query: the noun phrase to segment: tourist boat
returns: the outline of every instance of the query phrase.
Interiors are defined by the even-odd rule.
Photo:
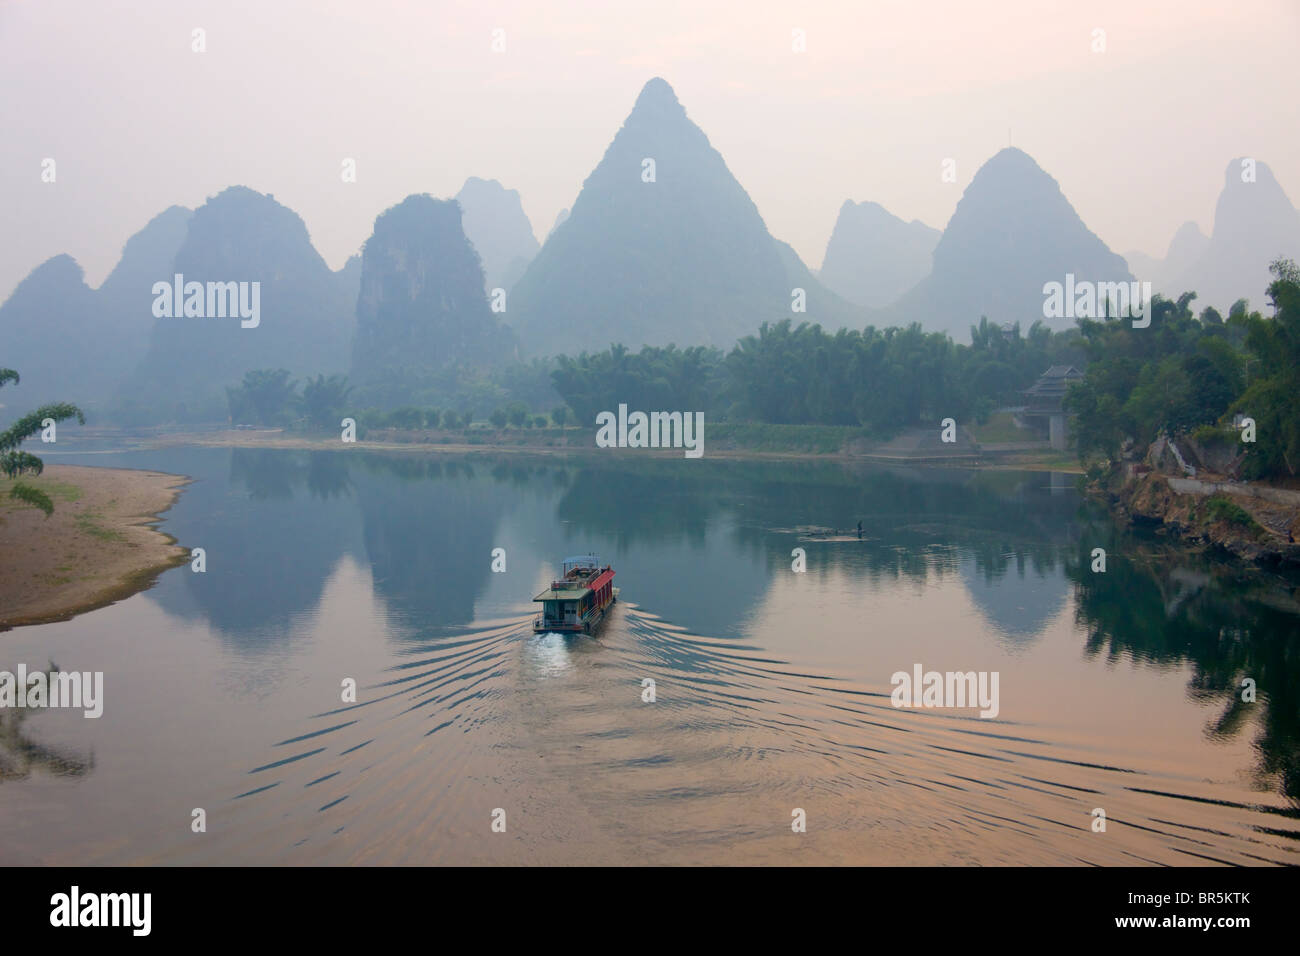
[[[542,613],[533,620],[533,632],[592,633],[616,600],[619,590],[611,585],[616,572],[595,555],[588,554],[567,558],[563,563],[563,576],[534,598],[534,602],[542,603]]]

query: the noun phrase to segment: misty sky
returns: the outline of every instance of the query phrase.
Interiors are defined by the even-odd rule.
[[[754,200],[772,233],[818,268],[839,207],[846,198],[878,201],[896,215],[942,228],[978,166],[1010,140],[1054,176],[1087,225],[1119,254],[1136,248],[1161,257],[1177,226],[1194,218],[1208,234],[1227,162],[1248,155],[1268,163],[1294,203],[1300,198],[1300,133],[1295,104],[1300,1],[1224,2],[1181,0],[812,3],[808,2],[418,2],[414,0],[76,0],[0,0],[0,301],[33,268],[58,252],[74,255],[96,287],[116,262],[126,239],[169,204],[195,207],[230,184],[267,191],[304,218],[316,248],[335,269],[369,236],[375,216],[413,192],[451,197],[470,174],[518,189],[539,240],[577,195],[650,76],[663,76]],[[958,183],[941,183],[940,162],[956,158]],[[807,31],[807,53],[791,53],[792,29]],[[344,157],[357,160],[357,183],[339,178]],[[206,53],[191,52],[191,30],[206,30]],[[41,161],[57,162],[57,182],[41,183]],[[1092,30],[1105,29],[1107,52],[1091,53]],[[493,28],[505,30],[506,52],[491,52]]]

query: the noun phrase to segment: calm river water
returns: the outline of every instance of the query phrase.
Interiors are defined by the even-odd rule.
[[[125,453],[51,455],[48,461],[157,469],[194,477],[161,525],[185,546],[206,549],[206,573],[171,569],[149,591],[70,621],[0,633],[0,670],[45,665],[106,674],[103,718],[56,710],[32,713],[0,737],[9,770],[0,779],[0,863],[591,864],[1256,864],[1300,862],[1300,619],[1293,581],[1198,557],[1153,536],[1125,534],[1079,496],[1069,475],[624,457],[574,459],[169,447]],[[621,600],[595,638],[532,634],[532,601],[568,554],[593,550],[615,565]],[[891,705],[892,674],[924,670],[998,673],[999,714],[984,720],[976,709],[902,709]],[[1089,569],[1095,547],[1107,549],[1106,573]],[[1257,684],[1256,702],[1241,700],[1244,678]],[[342,701],[347,678],[357,682],[357,703]],[[192,831],[193,810],[204,810],[207,832]],[[491,571],[495,548],[505,549],[505,572]],[[804,548],[806,571],[792,571],[795,549]]]

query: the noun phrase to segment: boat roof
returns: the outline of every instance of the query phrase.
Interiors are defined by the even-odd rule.
[[[541,592],[534,598],[534,602],[557,600],[577,600],[590,592],[591,588],[585,587],[559,588],[561,589],[549,588]]]

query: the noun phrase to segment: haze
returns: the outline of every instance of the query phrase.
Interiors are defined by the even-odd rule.
[[[1239,7],[1189,2],[999,3],[997,11],[962,3],[789,4],[772,2],[622,5],[614,12],[601,3],[454,3],[140,0],[128,6],[57,0],[3,0],[0,4],[0,125],[0,186],[6,225],[0,244],[0,301],[35,267],[58,252],[73,255],[96,287],[116,262],[126,239],[169,204],[196,207],[228,185],[241,184],[271,194],[304,217],[316,247],[334,269],[359,249],[379,213],[415,191],[452,197],[469,175],[494,178],[519,192],[539,240],[574,199],[650,76],[664,76],[756,203],[772,234],[792,244],[810,266],[818,267],[843,200],[875,200],[898,216],[942,228],[978,167],[1009,142],[1031,154],[1058,181],[1086,224],[1114,250],[1163,254],[1177,227],[1191,218],[1208,234],[1228,159],[1250,155],[1268,163],[1294,201],[1300,188],[1300,132],[1290,118],[1293,52],[1300,35],[1300,7],[1281,1]],[[957,183],[940,182],[940,162],[957,159]],[[57,182],[40,181],[44,158],[57,160]],[[341,182],[343,159],[356,159],[357,182]],[[807,53],[792,53],[794,28],[806,30]],[[1106,52],[1092,53],[1092,30],[1106,30]],[[206,30],[206,53],[190,49],[194,28]],[[505,52],[490,49],[496,28],[504,30]]]

